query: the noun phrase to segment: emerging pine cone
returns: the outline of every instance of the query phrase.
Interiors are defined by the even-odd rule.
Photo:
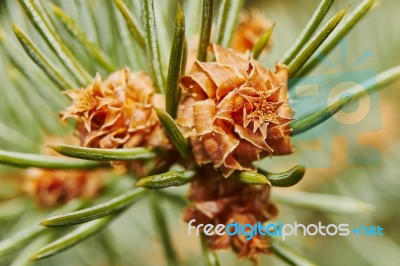
[[[67,95],[73,100],[73,104],[61,113],[62,120],[69,118],[74,118],[78,121],[77,126],[77,134],[80,139],[83,146],[89,147],[112,148],[130,148],[139,146],[153,148],[169,148],[171,145],[158,119],[153,107],[161,108],[165,108],[165,100],[164,96],[155,92],[155,88],[149,76],[143,72],[132,73],[128,68],[123,68],[109,76],[103,83],[99,75],[96,76],[94,83],[85,88],[67,91]]]
[[[261,36],[269,30],[273,26],[272,22],[263,16],[257,10],[253,10],[249,12],[242,12],[240,15],[240,20],[238,25],[233,35],[232,39],[231,48],[241,53],[244,53],[252,49],[259,40]],[[267,50],[272,46],[270,41],[264,49],[265,52]]]
[[[234,170],[254,170],[253,162],[260,159],[260,156],[290,154],[292,150],[290,139],[290,124],[292,112],[288,103],[287,88],[287,82],[288,76],[285,66],[278,65],[274,74],[253,60],[249,60],[232,50],[213,45],[212,50],[215,57],[215,62],[202,62],[196,61],[188,74],[182,77],[180,83],[183,90],[182,102],[179,108],[177,121],[186,136],[190,138],[194,155],[198,164],[213,163],[214,167],[220,169],[225,177],[232,174]]]
[[[50,208],[65,204],[71,200],[76,198],[89,199],[93,199],[98,195],[104,184],[103,178],[101,172],[97,171],[73,170],[54,170],[31,168],[26,171],[24,183],[24,187],[27,192],[36,199],[38,205],[42,208]]]
[[[222,177],[221,174],[210,168],[203,168],[202,171],[196,179],[192,180],[188,198],[194,203],[185,209],[184,214],[184,219],[187,223],[194,219],[197,221],[192,225],[205,224],[223,224],[225,225],[237,222],[241,225],[248,224],[253,225],[259,222],[262,223],[276,216],[278,211],[276,207],[269,200],[270,190],[270,186],[257,186],[247,185],[235,179],[227,179]],[[246,240],[246,235],[238,235],[230,236],[227,234],[220,236],[216,234],[212,236],[208,236],[207,241],[208,246],[215,250],[231,248],[241,257],[245,257],[256,261],[259,253],[269,253],[269,240],[264,236],[256,235],[250,240]]]

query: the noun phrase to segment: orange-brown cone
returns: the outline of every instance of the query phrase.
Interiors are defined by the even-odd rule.
[[[262,35],[266,33],[273,25],[273,23],[262,15],[257,10],[252,10],[248,12],[241,12],[239,19],[239,23],[233,35],[232,39],[231,48],[238,52],[243,53],[247,52],[252,50],[256,43],[258,42]],[[264,51],[269,51],[271,42],[265,47]]]
[[[199,165],[210,163],[216,168],[220,169],[225,176],[231,175],[234,170],[254,170],[252,163],[265,155],[280,155],[292,153],[289,124],[291,120],[292,112],[288,102],[287,87],[288,74],[285,66],[278,65],[273,73],[252,59],[248,59],[233,50],[212,45],[211,49],[215,57],[215,62],[195,62],[190,72],[181,78],[180,84],[183,90],[183,96],[178,111],[177,122],[186,137],[190,138],[192,147],[196,161]]]
[[[247,224],[255,225],[259,222],[263,223],[277,215],[277,209],[269,200],[270,190],[270,186],[255,186],[244,184],[235,179],[225,179],[221,174],[210,168],[203,168],[198,177],[192,181],[188,197],[192,201],[192,205],[186,208],[184,212],[184,219],[187,223],[193,219],[197,220],[192,225],[205,224],[223,224],[225,225],[237,222],[242,225]],[[227,234],[220,236],[216,234],[207,238],[207,243],[209,247],[215,250],[231,248],[240,256],[256,260],[260,253],[268,253],[269,241],[265,236],[257,235],[250,240],[246,240],[246,236],[242,235],[229,236]]]
[[[70,200],[79,198],[84,199],[93,199],[99,194],[104,184],[103,175],[102,171],[70,170],[54,170],[31,168],[25,172],[24,187],[28,194],[30,194],[36,201],[40,208],[47,208],[56,207],[68,203]]]
[[[77,120],[77,134],[81,141],[82,146],[89,147],[112,148],[130,148],[139,146],[153,148],[169,148],[171,144],[161,126],[153,107],[161,108],[165,108],[165,99],[163,95],[156,93],[155,88],[149,76],[143,72],[132,73],[128,68],[124,68],[112,74],[108,78],[102,82],[101,78],[98,74],[93,83],[85,88],[67,91],[67,95],[72,99],[73,103],[61,113],[61,119],[73,118]]]

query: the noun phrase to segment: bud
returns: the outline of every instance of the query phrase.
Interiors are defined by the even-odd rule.
[[[247,52],[252,50],[255,45],[259,40],[261,36],[273,27],[273,23],[268,19],[264,17],[261,13],[256,10],[252,10],[248,12],[240,12],[239,23],[233,35],[232,39],[231,48],[238,52],[243,53]],[[270,41],[269,44],[264,49],[265,52],[270,49],[271,43]]]

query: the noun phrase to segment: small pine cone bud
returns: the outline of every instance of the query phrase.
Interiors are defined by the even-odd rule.
[[[104,182],[102,173],[98,171],[72,170],[54,170],[31,168],[25,172],[24,187],[25,191],[35,199],[39,207],[44,208],[50,208],[66,204],[73,199],[93,199],[99,194],[104,185]]]
[[[234,33],[232,39],[231,48],[240,53],[244,53],[252,49],[259,40],[261,36],[269,30],[273,25],[273,23],[262,15],[257,10],[252,10],[248,12],[240,12],[239,23]],[[271,43],[270,41],[269,44],[263,49],[266,51],[270,49]]]
[[[253,162],[259,160],[260,156],[271,155],[282,155],[292,153],[289,124],[291,120],[292,112],[288,102],[287,89],[287,81],[288,77],[286,67],[282,65],[277,66],[274,74],[255,61],[247,59],[232,50],[213,45],[212,50],[215,57],[215,62],[195,62],[190,72],[181,78],[180,84],[183,90],[183,96],[178,112],[177,122],[186,136],[190,138],[193,151],[197,164],[203,164],[212,163],[215,168],[219,168],[226,177],[232,174],[234,170],[254,170]]]
[[[73,118],[77,120],[77,134],[80,139],[83,146],[97,148],[131,148],[139,146],[153,148],[170,148],[171,144],[158,119],[153,107],[161,108],[165,108],[165,99],[163,95],[156,93],[155,88],[149,76],[142,72],[133,73],[128,68],[124,68],[112,74],[102,82],[101,78],[98,74],[93,83],[85,88],[67,91],[67,95],[72,99],[73,103],[60,114],[62,120],[69,118]]]
[[[270,190],[270,186],[256,186],[244,184],[236,179],[227,179],[222,177],[221,174],[212,169],[203,167],[199,175],[191,183],[188,197],[193,203],[185,209],[183,217],[187,223],[194,219],[197,220],[192,225],[205,224],[222,224],[227,225],[236,222],[241,225],[262,223],[276,216],[278,212],[276,206],[269,201]],[[245,235],[236,235],[230,236],[226,234],[222,235],[215,234],[211,236],[207,236],[207,243],[209,247],[215,250],[226,249],[231,247],[240,257],[244,257],[256,260],[259,253],[269,253],[269,239],[259,234],[247,241]]]

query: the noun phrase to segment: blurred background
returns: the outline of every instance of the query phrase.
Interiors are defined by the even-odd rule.
[[[263,160],[260,164],[263,168],[278,172],[300,163],[307,167],[306,175],[300,183],[290,188],[280,189],[274,188],[280,215],[274,220],[286,223],[347,223],[355,226],[366,225],[379,225],[384,228],[384,236],[314,237],[300,236],[288,238],[286,243],[318,265],[396,265],[400,263],[400,212],[400,126],[397,116],[400,112],[400,81],[347,107],[327,123],[295,138],[295,155]],[[33,28],[27,20],[17,1],[3,0],[0,4],[0,37],[2,44],[0,50],[0,149],[27,152],[40,152],[44,136],[53,135],[65,136],[71,132],[71,126],[64,127],[58,123],[57,111],[66,106],[67,102],[25,54],[12,34],[11,21],[32,32]],[[400,64],[400,2],[396,0],[381,0],[367,17],[363,19],[317,69],[298,84],[292,99],[296,111],[299,116],[326,104],[333,88],[358,84],[365,78],[374,78],[377,73]],[[139,202],[110,226],[105,232],[58,256],[39,262],[34,265],[165,265],[159,236],[154,233],[152,217],[148,210],[148,200]],[[290,0],[276,1],[265,0],[261,1],[245,1],[246,10],[256,9],[276,24],[270,52],[261,56],[260,61],[271,68],[298,35],[318,5],[318,1],[302,0]],[[119,66],[127,65],[135,69],[143,64],[140,58],[130,59],[124,56],[125,43],[116,41],[126,32],[122,30],[113,30],[113,25],[107,24],[107,17],[104,9],[116,9],[107,1],[88,1],[86,8],[90,9],[102,31],[91,30],[84,13],[85,1],[53,1],[62,7],[93,37],[102,40],[99,44]],[[21,204],[17,201],[12,201],[16,196],[25,197],[20,190],[21,171],[1,166],[0,172],[0,240],[46,215],[33,204]],[[375,207],[374,212],[361,214],[356,213],[336,214],[279,202],[279,193],[300,191],[340,195],[365,201]],[[187,236],[187,225],[181,220],[182,204],[178,201],[164,201],[162,207],[167,213],[173,241],[184,265],[203,265],[198,238]],[[162,33],[167,57],[175,12],[171,0],[155,2],[163,14],[163,22],[166,26]],[[219,257],[222,265],[251,265],[249,261],[239,260],[230,252],[219,252]],[[199,16],[199,0],[182,1],[187,20]],[[286,265],[273,256],[261,256],[260,265]],[[348,5],[348,1],[336,0],[327,17],[331,16]],[[24,64],[17,68],[5,49],[6,44]],[[46,53],[46,47],[37,33],[29,35]],[[169,190],[175,195],[185,194],[187,187]],[[189,32],[194,33],[198,24],[187,21]],[[16,258],[12,256],[0,261],[0,265],[8,265]],[[301,92],[306,87],[317,86],[315,93]],[[76,53],[80,54],[83,61],[87,60],[85,53],[76,46]],[[131,9],[137,11],[137,1],[132,2]],[[129,178],[121,178],[126,185],[130,184]],[[44,96],[39,93],[43,89],[50,92]],[[361,1],[352,1],[353,9]],[[31,250],[24,250],[21,255],[30,254]],[[121,191],[121,184],[113,191]],[[31,75],[38,76],[33,82]],[[55,57],[47,50],[50,58]]]

